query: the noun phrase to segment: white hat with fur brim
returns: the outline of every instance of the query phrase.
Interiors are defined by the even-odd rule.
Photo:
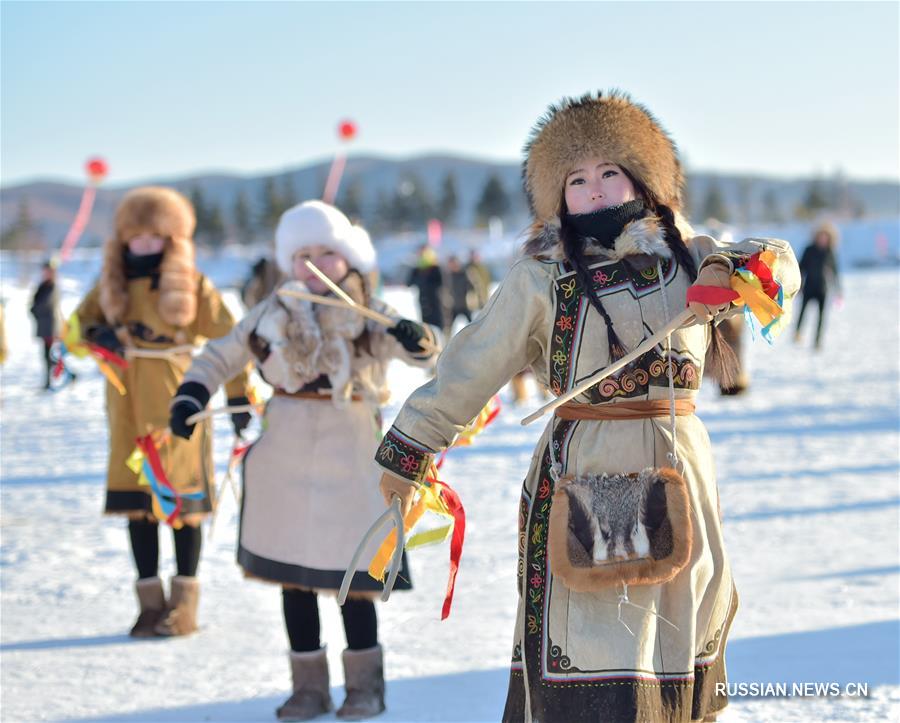
[[[376,253],[368,234],[361,226],[354,226],[340,210],[321,201],[306,201],[285,211],[280,218],[275,234],[276,257],[279,267],[285,274],[292,275],[293,257],[298,251],[317,245],[323,245],[343,256],[351,267],[365,274],[376,268]]]

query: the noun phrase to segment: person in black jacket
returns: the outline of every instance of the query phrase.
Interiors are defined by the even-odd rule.
[[[819,310],[815,338],[815,349],[821,348],[827,297],[832,290],[840,295],[840,286],[835,251],[838,239],[837,229],[832,224],[824,224],[817,228],[813,236],[813,241],[807,246],[802,255],[799,264],[802,277],[802,300],[795,333],[795,342],[801,339],[801,328],[808,303],[813,300],[818,306]]]
[[[36,290],[31,304],[30,311],[36,322],[36,336],[43,340],[43,355],[45,366],[45,375],[44,388],[49,389],[51,385],[51,375],[53,364],[50,353],[53,343],[59,332],[59,297],[56,285],[56,273],[55,266],[52,261],[48,261],[43,265],[41,281]]]
[[[431,247],[423,245],[420,249],[415,268],[411,272],[407,282],[407,286],[417,286],[419,293],[419,303],[421,314],[421,320],[440,329],[444,328],[444,309],[441,297],[441,293],[444,280],[442,271],[438,263],[437,255]]]

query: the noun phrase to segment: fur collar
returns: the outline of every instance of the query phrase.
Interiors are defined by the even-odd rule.
[[[592,238],[586,239],[585,254],[603,259],[618,260],[630,255],[657,255],[663,258],[670,258],[672,254],[665,240],[663,227],[656,216],[648,216],[626,224],[622,232],[616,239],[612,249],[606,248]],[[523,248],[524,255],[555,261],[561,261],[565,259],[558,220],[551,223],[537,223],[532,226],[530,236]]]

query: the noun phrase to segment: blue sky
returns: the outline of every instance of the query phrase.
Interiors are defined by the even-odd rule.
[[[0,181],[7,185],[37,178],[81,180],[84,158],[100,153],[111,163],[110,183],[224,170],[246,174],[277,170],[331,157],[337,147],[335,128],[341,117],[355,118],[361,132],[350,152],[375,152],[395,156],[443,150],[492,159],[517,160],[529,129],[550,102],[592,89],[620,87],[651,108],[675,137],[690,167],[702,170],[745,171],[781,176],[842,171],[855,178],[900,179],[900,53],[898,3],[732,3],[728,2],[524,3],[2,2],[2,108],[0,112]]]

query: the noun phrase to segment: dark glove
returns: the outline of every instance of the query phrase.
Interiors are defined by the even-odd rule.
[[[124,346],[112,327],[100,325],[91,327],[86,330],[85,338],[90,342],[116,354],[121,357],[125,354]]]
[[[237,436],[241,436],[242,432],[245,430],[252,420],[252,415],[248,412],[237,412],[231,414],[231,420],[233,425],[234,431]],[[237,406],[250,404],[250,400],[244,396],[230,398],[227,400],[228,406]]]
[[[421,353],[424,351],[419,342],[427,335],[424,326],[411,320],[406,319],[402,319],[393,327],[387,329],[387,333],[395,337],[406,350],[412,353]]]
[[[178,389],[170,405],[170,416],[169,427],[175,435],[189,440],[196,424],[187,425],[187,419],[194,414],[204,409],[209,401],[210,393],[203,385],[197,382],[185,382]]]

